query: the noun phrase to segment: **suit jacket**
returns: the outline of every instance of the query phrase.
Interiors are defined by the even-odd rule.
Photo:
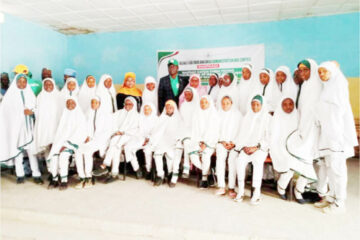
[[[165,105],[165,102],[170,99],[174,100],[178,106],[179,98],[179,97],[183,91],[186,86],[188,85],[189,81],[189,77],[186,77],[178,75],[179,83],[179,89],[178,94],[176,97],[174,94],[171,85],[170,80],[170,76],[169,75],[162,77],[160,80],[158,91],[158,104],[159,112],[161,113]]]

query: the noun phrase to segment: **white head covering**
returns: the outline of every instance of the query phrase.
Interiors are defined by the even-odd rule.
[[[222,86],[219,91],[217,101],[216,106],[218,110],[221,109],[221,100],[222,100],[224,96],[230,96],[233,102],[233,105],[237,107],[238,105],[238,101],[237,82],[237,76],[233,73],[228,73],[221,75],[220,79],[225,77],[225,75],[229,75],[229,74],[233,76],[233,79],[230,85],[226,87],[227,86],[223,85]]]
[[[28,149],[33,140],[33,121],[32,117],[24,115],[24,109],[35,109],[36,98],[28,82],[24,89],[19,89],[17,86],[17,80],[24,75],[22,74],[17,74],[14,78],[1,103],[0,108],[0,162],[9,165],[13,165],[12,159],[19,155],[23,149]]]
[[[152,109],[155,114],[159,113],[158,112],[158,84],[154,77],[150,76],[145,77],[144,90],[142,94],[142,100],[143,102],[152,103],[155,107],[155,109]],[[146,86],[149,83],[154,83],[155,85],[155,87],[153,91],[148,90]]]
[[[66,106],[63,110],[59,123],[53,143],[48,159],[51,159],[54,155],[59,154],[62,147],[64,146],[70,149],[74,149],[74,145],[78,145],[84,142],[87,136],[86,127],[86,119],[84,113],[79,105],[78,101],[75,97],[69,96],[65,101],[65,106],[67,101],[71,99],[71,100],[75,101],[76,105],[75,109],[69,110]]]
[[[334,62],[328,62],[323,63],[319,66],[330,72],[330,77],[328,81],[322,81],[323,89],[321,93],[320,98],[315,111],[317,120],[320,122],[321,129],[319,143],[319,149],[321,156],[329,155],[333,152],[344,152],[346,157],[346,158],[354,156],[354,147],[358,145],[353,113],[352,112],[349,100],[348,82],[344,75]]]
[[[266,150],[268,149],[268,142],[267,135],[270,116],[268,112],[266,98],[260,95],[255,95],[263,99],[262,100],[262,107],[260,111],[256,113],[252,110],[251,106],[251,102],[249,103],[247,112],[241,124],[240,133],[238,136],[238,140],[236,143],[236,149],[240,150],[244,147],[253,147],[261,145],[261,149]],[[252,102],[255,97],[255,96],[252,99]]]
[[[212,98],[208,95],[206,95],[201,97],[194,114],[192,120],[192,129],[191,140],[197,143],[203,142],[210,147],[214,148],[215,147],[219,137],[219,118],[218,113],[215,107]],[[209,107],[204,110],[200,107],[200,103],[201,99],[206,99],[209,103]]]
[[[43,81],[42,91],[40,93],[37,98],[37,105],[35,113],[36,119],[35,123],[34,134],[35,152],[37,153],[43,151],[48,145],[53,143],[53,142],[62,112],[61,106],[62,106],[59,90],[56,87],[55,81],[51,78],[45,78]],[[47,92],[44,87],[46,81],[50,81],[54,85],[52,92]]]
[[[96,95],[100,97],[102,101],[102,104],[105,110],[111,113],[115,112],[117,109],[116,92],[113,81],[112,80],[112,85],[109,89],[105,87],[104,83],[106,79],[110,78],[111,80],[112,78],[111,76],[107,74],[103,74],[100,79],[98,86],[97,85]]]
[[[237,88],[238,88],[238,92],[239,100],[238,98],[239,109],[243,116],[244,115],[245,115],[248,108],[248,102],[250,101],[249,96],[250,92],[254,91],[253,90],[254,80],[254,73],[252,65],[248,63],[247,63],[243,65],[242,68],[246,68],[250,70],[251,74],[251,77],[247,80],[244,79],[243,76],[241,78]]]
[[[128,101],[129,100],[133,103],[133,107],[128,112],[125,108],[121,109],[114,113],[114,132],[118,131],[123,132],[127,135],[131,136],[135,136],[137,134],[139,126],[139,121],[140,117],[138,112],[137,109],[137,103],[134,97],[130,96],[125,98],[124,102]]]
[[[219,99],[219,108],[218,112],[220,124],[219,125],[219,141],[231,142],[235,143],[236,142],[239,131],[243,118],[237,107],[235,105],[232,97],[227,95],[226,95]],[[232,101],[233,103],[231,107],[228,111],[224,111],[222,108],[221,103],[222,99],[226,97],[229,97]]]
[[[214,74],[210,74],[209,79],[211,76],[215,76],[217,80],[217,81],[216,85],[211,88],[211,87],[209,84],[207,93],[209,93],[210,89],[212,90],[211,91],[209,95],[210,95],[214,103],[214,105],[216,108],[215,103],[217,102],[217,98],[220,90],[219,83],[219,76],[217,74],[213,73]]]
[[[149,139],[151,132],[156,125],[157,121],[158,121],[157,110],[153,103],[149,102],[144,102],[142,105],[140,113],[140,117],[139,130],[141,136]],[[145,115],[144,110],[145,106],[149,106],[152,110],[151,114],[148,116]]]
[[[298,90],[298,86],[293,79],[293,77],[289,67],[285,66],[281,66],[276,69],[275,74],[280,71],[284,73],[286,75],[286,79],[285,82],[280,85],[275,81],[277,86],[281,93],[281,97],[279,99],[286,96],[293,98],[291,99],[296,99],[297,94]]]
[[[71,96],[76,97],[78,95],[79,91],[79,87],[78,83],[76,79],[72,77],[68,77],[64,86],[61,90],[61,96],[65,99],[63,100],[67,99],[68,96]],[[76,86],[74,90],[73,91],[69,91],[68,87],[67,89],[67,84],[70,82],[75,82]]]
[[[78,94],[78,98],[80,106],[85,114],[86,113],[87,113],[90,108],[91,108],[90,105],[91,98],[95,96],[96,88],[96,83],[94,87],[90,88],[87,83],[87,79],[90,77],[94,77],[90,75],[88,76],[87,76],[82,85]]]

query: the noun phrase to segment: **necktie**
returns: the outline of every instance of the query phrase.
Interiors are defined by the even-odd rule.
[[[302,83],[300,83],[299,86],[299,88],[296,99],[296,108],[298,108],[298,104],[301,91]]]
[[[209,90],[208,95],[210,95],[213,88],[213,86],[211,86]]]

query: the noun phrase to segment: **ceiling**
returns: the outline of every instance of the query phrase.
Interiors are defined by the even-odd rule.
[[[49,27],[65,34],[81,34],[95,32],[135,31],[139,30],[195,26],[239,23],[273,21],[285,19],[346,13],[359,11],[359,0],[1,0],[0,11],[11,14],[38,24]]]

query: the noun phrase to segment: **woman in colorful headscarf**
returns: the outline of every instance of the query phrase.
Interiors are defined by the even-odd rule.
[[[89,111],[90,107],[91,98],[95,96],[96,88],[96,81],[93,75],[88,75],[82,85],[79,91],[78,95],[78,99],[80,106],[84,113],[86,113]]]
[[[250,106],[241,124],[240,133],[236,142],[236,150],[240,152],[236,160],[238,184],[238,192],[235,201],[240,202],[243,200],[244,195],[245,173],[247,165],[251,162],[253,166],[252,182],[252,186],[254,189],[250,204],[258,204],[260,200],[264,161],[265,161],[268,154],[268,135],[270,115],[268,113],[265,99],[260,95],[255,95],[252,99]]]
[[[125,75],[123,84],[120,89],[116,97],[118,109],[123,109],[125,99],[130,96],[134,98],[135,99],[137,103],[136,108],[139,113],[142,101],[142,91],[138,88],[136,86],[136,77],[135,73],[131,72],[129,72],[125,74]]]
[[[96,90],[96,96],[100,97],[101,101],[102,108],[107,112],[110,113],[115,113],[117,110],[116,91],[114,86],[113,81],[111,76],[107,74],[103,74],[100,79],[99,83]]]
[[[35,155],[33,142],[34,115],[36,103],[36,98],[29,85],[25,74],[17,74],[14,79],[4,97],[0,107],[0,144],[1,148],[0,153],[0,162],[2,166],[14,166],[15,161],[15,170],[17,178],[17,183],[24,183],[25,177],[23,162],[24,151],[26,151],[28,155],[33,176],[36,183],[42,184],[41,175]]]
[[[330,191],[328,198],[323,200],[319,207],[324,207],[323,210],[326,213],[335,212],[345,212],[345,207],[347,180],[347,174],[346,159],[354,156],[354,148],[358,143],[353,115],[349,99],[348,82],[338,66],[333,62],[324,62],[318,67],[318,72],[323,88],[319,101],[316,107],[315,116],[320,125],[319,150],[320,156],[325,158],[325,162],[319,175],[319,182],[327,183],[327,178]],[[323,189],[317,189],[326,193],[327,184],[322,184]]]
[[[145,79],[145,81],[144,86],[145,84],[144,90],[142,94],[142,102],[151,103],[158,109],[158,82],[151,76],[147,76]],[[156,110],[155,113],[156,115],[158,112],[158,110]]]
[[[190,87],[196,90],[198,96],[200,97],[207,94],[207,88],[206,86],[202,86],[201,82],[201,78],[199,74],[192,74],[189,78],[189,82],[187,86],[188,87]],[[179,106],[180,108],[182,104],[185,100],[185,97],[184,92],[180,95],[179,102]]]

